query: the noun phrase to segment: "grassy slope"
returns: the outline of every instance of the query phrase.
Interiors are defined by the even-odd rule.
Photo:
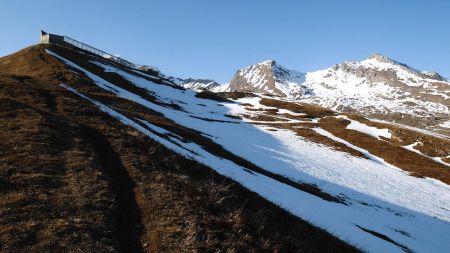
[[[95,106],[57,86],[61,81],[84,88],[97,98],[114,100],[111,95],[97,89],[87,80],[74,74],[56,60],[43,52],[44,46],[33,46],[0,60],[0,251],[5,252],[117,252],[156,252],[191,251],[286,252],[352,252],[356,250],[339,240],[280,209],[251,192],[218,175],[208,168],[181,157],[101,112]]]

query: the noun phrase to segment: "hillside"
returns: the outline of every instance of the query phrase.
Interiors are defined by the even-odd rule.
[[[260,252],[285,251],[330,252],[337,248],[345,252],[358,251],[320,229],[312,226],[198,162],[188,159],[165,147],[153,139],[100,110],[96,105],[61,86],[65,83],[100,101],[113,105],[123,113],[142,117],[164,125],[178,127],[160,114],[101,89],[85,75],[63,64],[43,50],[48,49],[61,54],[122,87],[126,85],[136,92],[140,90],[115,74],[109,74],[89,63],[95,57],[55,46],[37,45],[0,59],[0,127],[0,233],[0,252],[158,252],[229,251]],[[184,129],[193,138],[200,138],[192,130]],[[146,73],[140,73],[139,77],[145,77]],[[155,83],[156,88],[162,84]]]
[[[372,121],[355,114],[338,112],[310,103],[303,103],[270,95],[239,92],[195,92],[184,88],[156,72],[132,69],[91,54],[54,45],[37,45],[0,59],[1,109],[0,186],[0,246],[3,252],[55,251],[120,252],[226,251],[238,252],[444,252],[450,245],[450,141],[447,137],[413,130],[402,126]],[[279,69],[278,79],[267,81],[276,83],[293,74]]]

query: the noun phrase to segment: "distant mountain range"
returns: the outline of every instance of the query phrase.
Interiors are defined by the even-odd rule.
[[[249,92],[272,95],[320,105],[329,108],[340,111],[357,113],[364,116],[408,125],[448,133],[450,125],[449,117],[450,109],[450,82],[436,72],[422,72],[406,65],[379,54],[374,54],[362,61],[348,61],[338,64],[326,69],[305,73],[288,69],[271,60],[246,67],[236,72],[229,84],[220,86],[212,80],[207,80],[208,83],[187,79],[182,87],[198,89],[199,87],[213,91],[234,91]]]
[[[187,89],[200,90],[214,90],[222,85],[213,80],[209,79],[199,79],[189,78],[185,79],[174,77],[169,77],[169,80],[178,85],[183,87]]]

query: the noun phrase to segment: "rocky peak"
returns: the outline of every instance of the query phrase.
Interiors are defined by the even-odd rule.
[[[263,71],[270,71],[277,66],[275,60],[270,60],[270,59],[253,65],[248,66],[240,70],[238,70],[238,72],[243,73],[253,72],[258,70]]]
[[[370,55],[366,61],[375,60],[381,63],[385,63],[390,64],[401,67],[402,68],[405,70],[415,72],[418,74],[420,74],[421,73],[417,70],[411,67],[406,64],[399,62],[383,55],[378,53],[372,53],[374,54]],[[363,62],[365,62],[364,60]]]
[[[393,64],[397,62],[379,53],[374,53],[372,54],[368,57],[368,60],[373,59],[374,59],[380,62],[389,63],[393,63]]]
[[[232,91],[243,91],[261,93],[266,93],[286,97],[297,97],[305,93],[305,89],[300,84],[304,82],[305,78],[305,74],[296,71],[290,70],[280,65],[279,66],[275,60],[266,60],[266,61],[246,67],[237,71],[230,83],[229,88]]]
[[[272,59],[268,59],[270,60],[267,60],[261,63],[257,64],[258,65],[268,65],[268,66],[272,67],[276,65],[276,61]]]
[[[422,71],[422,72],[407,65],[408,64],[401,63],[385,56],[378,53],[373,53],[366,61],[374,60],[373,59],[378,61],[378,62],[391,64],[399,67],[405,71],[418,76],[418,77],[427,78],[433,79],[439,81],[446,81],[446,79],[444,78],[438,73],[434,71]]]

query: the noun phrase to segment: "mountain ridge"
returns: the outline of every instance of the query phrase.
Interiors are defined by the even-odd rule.
[[[345,61],[329,68],[305,73],[288,69],[280,65],[274,60],[267,60],[244,68],[237,71],[227,86],[221,86],[221,91],[253,92],[277,96],[317,104],[332,109],[357,113],[378,119],[401,123],[416,127],[437,131],[441,133],[450,134],[450,130],[446,127],[450,121],[448,115],[450,111],[450,82],[438,73],[431,71],[420,71],[383,55],[378,53],[374,53],[362,61]],[[217,86],[211,91],[217,91]]]
[[[168,79],[177,85],[178,85],[187,89],[198,90],[214,90],[219,87],[222,86],[214,80],[212,79],[192,78],[184,78],[186,79],[174,77],[170,76],[172,77],[168,77]]]

